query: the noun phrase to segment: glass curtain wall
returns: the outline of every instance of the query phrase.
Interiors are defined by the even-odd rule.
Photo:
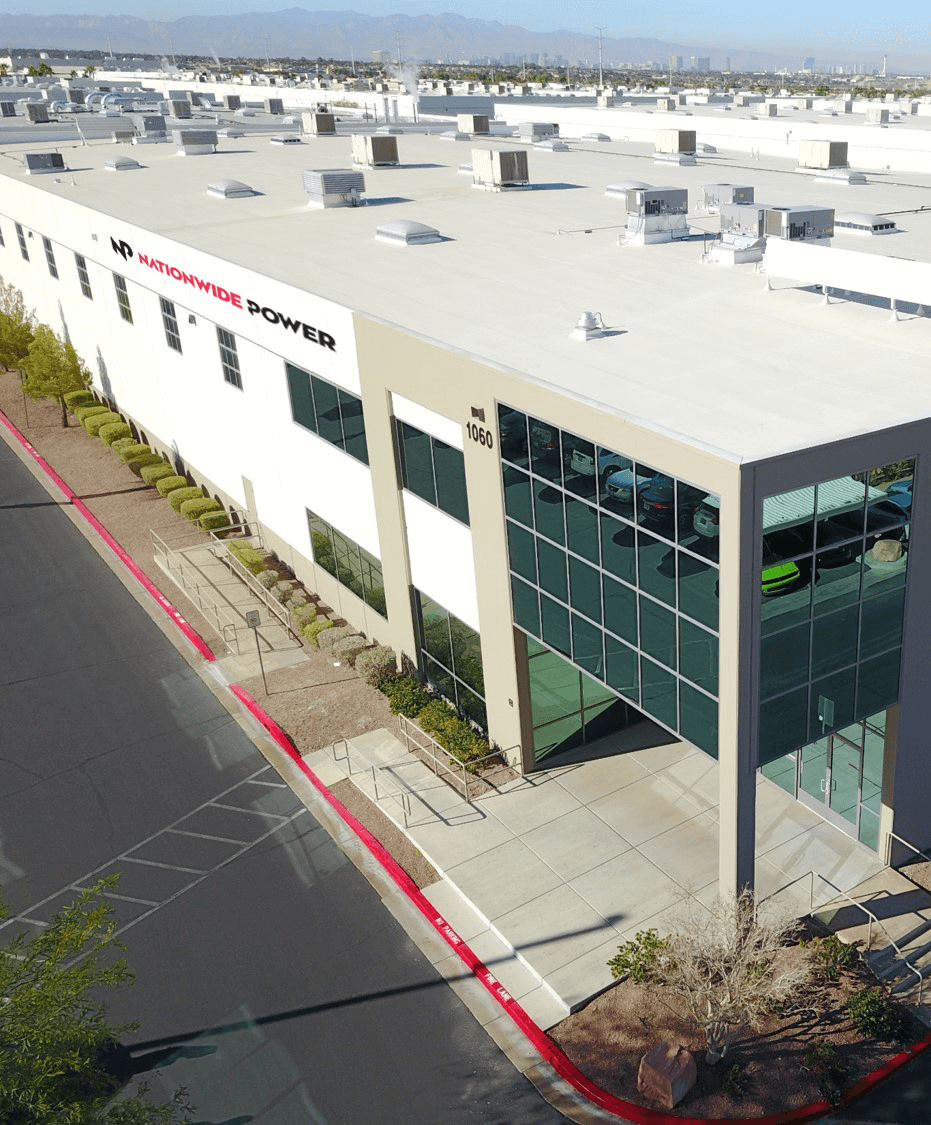
[[[908,565],[914,460],[905,460],[766,498],[763,509],[763,564],[760,612],[761,619],[759,763],[765,774],[872,847],[876,845],[886,709],[897,702]]]
[[[442,695],[455,705],[466,717],[486,731],[487,719],[483,670],[479,634],[425,594],[415,589],[414,596],[421,652],[421,668],[427,681]]]
[[[383,575],[380,560],[311,511],[306,511],[314,561],[382,617],[387,618]]]
[[[402,487],[465,524],[469,525],[469,513],[463,452],[399,419],[395,419],[396,444]]]
[[[545,646],[569,659],[576,667],[667,727],[712,755],[717,755],[719,497],[702,489],[510,407],[498,405],[498,419],[515,625]]]

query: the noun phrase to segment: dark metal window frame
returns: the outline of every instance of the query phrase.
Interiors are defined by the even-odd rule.
[[[364,464],[369,464],[361,398],[313,373],[286,362],[285,367],[292,418],[295,423]],[[334,401],[324,412],[322,401],[318,408],[318,400],[324,393]]]
[[[59,274],[54,254],[54,250],[51,241],[45,236],[43,236],[43,245],[49,273],[54,279],[59,279]]]
[[[227,330],[216,324],[217,338],[224,380],[241,391],[243,387],[235,336]]]
[[[29,262],[30,258],[24,230],[21,224],[16,221],[15,226],[18,239],[21,255],[24,260]]]
[[[75,259],[80,286],[82,294],[87,298],[92,300],[93,296],[86,260],[83,255],[75,252]]]
[[[128,290],[125,279],[121,275],[114,273],[113,276],[114,282],[120,314],[123,319],[130,324],[134,324],[129,297]]]
[[[174,303],[165,298],[160,296],[159,300],[166,340],[169,347],[181,354],[182,348],[178,322]]]

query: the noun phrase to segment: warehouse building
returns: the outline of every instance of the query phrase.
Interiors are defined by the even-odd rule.
[[[396,137],[397,164],[360,166],[377,148],[347,136],[302,136],[285,146],[258,132],[234,142],[197,128],[140,148],[96,143],[50,153],[39,143],[7,144],[0,209],[0,275],[20,288],[40,319],[65,332],[93,371],[97,391],[235,512],[260,525],[268,545],[350,623],[404,655],[524,772],[681,740],[718,761],[721,886],[752,884],[757,805],[779,786],[881,857],[892,834],[926,845],[931,776],[923,767],[928,694],[925,563],[931,518],[920,506],[931,457],[931,388],[927,375],[930,238],[921,208],[928,186],[818,182],[777,159],[754,167],[650,158],[618,142],[559,144],[497,137],[461,142],[415,130]],[[833,230],[834,210],[897,215],[895,231]]]

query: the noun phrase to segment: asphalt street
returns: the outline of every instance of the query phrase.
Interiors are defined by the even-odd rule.
[[[141,1019],[144,1026],[129,1041],[137,1069],[157,1093],[187,1087],[202,1125],[271,1125],[468,1122],[537,1123],[563,1120],[515,1070],[404,932],[363,877],[275,773],[149,617],[10,449],[0,441],[0,884],[14,920],[0,935],[36,925],[102,874],[120,873],[119,896],[112,899],[138,982],[110,1005],[114,1019]]]

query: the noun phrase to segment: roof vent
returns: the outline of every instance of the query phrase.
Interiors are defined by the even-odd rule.
[[[890,218],[869,213],[853,212],[846,212],[835,215],[835,230],[844,232],[870,236],[896,233],[898,229],[894,221]]]
[[[226,127],[218,130],[218,137],[231,138],[240,138],[245,136],[243,130],[232,127]]]
[[[863,172],[846,168],[830,168],[817,171],[813,181],[817,183],[837,183],[858,186],[867,185],[867,179]]]
[[[64,157],[58,153],[37,153],[32,152],[22,154],[27,174],[31,175],[57,172],[65,170]]]
[[[376,239],[400,245],[418,245],[444,241],[437,229],[422,223],[411,220],[395,220],[379,226],[376,231]]]
[[[330,113],[303,112],[302,117],[303,133],[319,136],[336,136],[336,120],[334,115]]]
[[[365,190],[364,176],[361,172],[347,169],[328,169],[324,170],[304,170],[303,175],[303,187],[310,197],[309,206],[319,208],[350,207],[358,206],[360,196]]]
[[[109,159],[104,162],[104,166],[105,170],[114,171],[124,171],[142,168],[140,163],[134,159],[127,157],[118,157],[113,159]]]
[[[234,111],[234,115],[238,118],[250,118],[255,116],[254,110],[246,108],[239,108]]]
[[[388,125],[383,125],[376,129],[376,134],[402,134],[403,130],[400,128]]]
[[[300,136],[296,134],[283,133],[272,135],[269,139],[271,144],[282,145],[294,145],[303,143]]]
[[[653,186],[642,181],[632,180],[626,180],[616,183],[607,185],[605,192],[605,196],[620,197],[626,204],[628,190],[650,190]]]
[[[574,329],[570,334],[570,338],[582,342],[602,337],[605,333],[605,325],[601,314],[596,312],[583,311]]]
[[[377,135],[365,135],[355,134],[352,138],[353,163],[355,167],[362,167],[397,166],[399,162],[397,138],[393,136]]]
[[[172,130],[172,139],[178,147],[178,155],[195,155],[212,153],[216,151],[217,141],[217,132],[213,130]]]
[[[490,191],[498,191],[529,187],[527,151],[521,150],[472,149],[473,187],[477,187]]]
[[[558,124],[545,122],[523,122],[518,124],[518,134],[521,139],[527,140],[533,142],[539,141],[549,137],[559,137],[559,128]]]
[[[582,140],[594,141],[602,143],[606,142],[610,142],[611,139],[609,135],[599,132],[593,132],[582,135]]]
[[[235,179],[224,178],[211,182],[208,186],[207,190],[209,194],[222,198],[242,198],[252,196],[256,194],[250,186]]]

